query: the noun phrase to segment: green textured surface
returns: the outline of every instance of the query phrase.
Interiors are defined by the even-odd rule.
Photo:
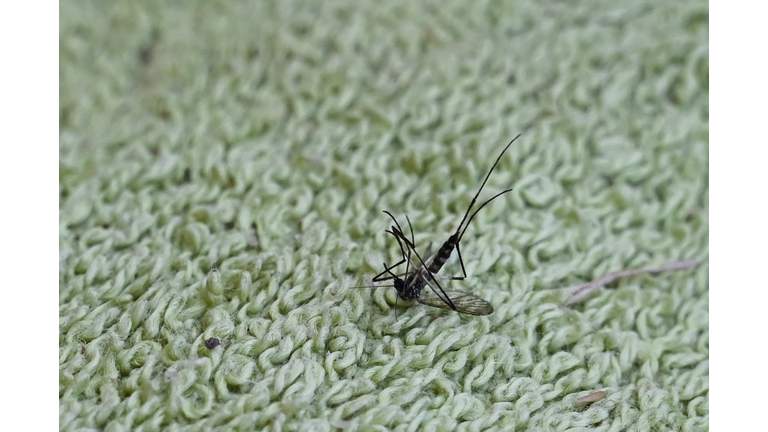
[[[386,7],[352,1],[302,2],[63,2],[60,6],[60,430],[67,430],[427,430],[708,430],[708,263],[695,270],[621,280],[569,309],[561,287],[593,279],[613,270],[658,265],[671,260],[708,257],[708,8],[707,2],[605,2],[388,2]],[[382,208],[414,221],[418,246],[445,241],[499,150],[517,133],[522,133],[491,178],[484,197],[511,185],[516,190],[481,211],[461,244],[470,278],[449,284],[488,299],[497,310],[488,317],[468,317],[419,305],[394,304],[393,289],[355,289],[397,256],[397,246],[382,231],[390,225]],[[608,396],[588,406],[575,400],[601,389]],[[203,342],[213,336],[223,345],[209,351]],[[458,274],[453,261],[445,274]]]

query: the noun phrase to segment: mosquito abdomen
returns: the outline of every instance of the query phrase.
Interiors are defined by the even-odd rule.
[[[448,240],[443,244],[436,254],[434,258],[428,267],[428,271],[433,274],[439,273],[439,271],[450,257],[457,244],[457,238],[456,234],[450,236]]]

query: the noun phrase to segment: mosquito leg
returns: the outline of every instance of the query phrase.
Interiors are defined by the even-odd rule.
[[[459,243],[456,243],[456,248],[460,264],[462,270],[463,276],[456,276],[448,277],[445,279],[454,280],[462,280],[466,279],[467,275],[465,269]]]
[[[396,231],[400,233],[401,234],[401,238],[407,243],[405,244],[409,244],[407,237],[403,234],[403,230],[396,218],[389,212],[389,211],[385,210],[383,212],[389,216],[394,222],[396,226],[396,229],[395,227],[391,227],[392,231]],[[410,244],[412,248],[413,247],[413,243],[411,242]],[[413,237],[413,231],[411,226],[411,231]],[[405,255],[405,251],[403,249],[403,255]],[[393,233],[391,234],[395,235],[396,237],[398,236]],[[406,214],[406,219],[408,219],[408,217]],[[409,224],[410,226],[410,220],[409,222],[408,220]]]
[[[432,285],[428,280],[427,284],[436,296],[437,296],[447,304],[452,310],[456,311],[457,309],[452,300],[448,296],[445,291],[432,273],[427,272],[431,280],[438,286],[439,292]]]
[[[381,272],[372,278],[372,282],[381,282],[393,279],[399,277],[391,273],[391,270],[400,265],[404,264],[406,260],[404,258],[394,265],[390,267],[386,267],[384,271]],[[388,273],[393,275],[384,277]]]
[[[406,271],[406,273],[396,274],[391,275],[393,276],[388,276],[380,278],[379,281],[386,281],[394,279],[400,279],[409,275]],[[394,266],[388,268],[385,272],[381,272],[384,273],[390,271]]]
[[[372,282],[380,282],[397,278],[397,276],[391,273],[391,270],[405,263],[407,259],[406,256],[406,250],[402,243],[400,237],[394,231],[401,233],[401,231],[393,226],[391,231],[385,231],[385,232],[394,236],[401,250],[402,260],[390,267],[385,266],[385,270],[373,277]],[[383,277],[388,272],[393,276]]]
[[[406,215],[406,219],[408,224],[411,235],[411,240],[410,245],[413,247],[415,247],[415,240],[414,231],[412,227],[412,225],[408,216],[409,215]]]

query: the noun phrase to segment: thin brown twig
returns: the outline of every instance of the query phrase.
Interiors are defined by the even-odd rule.
[[[701,260],[690,260],[686,261],[676,261],[667,263],[659,267],[636,269],[628,269],[611,272],[604,276],[590,282],[573,285],[562,289],[572,295],[563,303],[567,306],[573,305],[591,293],[621,278],[645,274],[654,274],[669,271],[676,271],[689,269],[695,267],[703,261]]]

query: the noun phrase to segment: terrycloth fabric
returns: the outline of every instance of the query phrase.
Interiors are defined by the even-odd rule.
[[[680,259],[706,259],[708,252],[708,8],[702,1],[470,2],[331,2],[253,2],[62,2],[60,36],[60,429],[120,431],[291,430],[296,431],[415,430],[708,430],[708,264],[693,270],[622,279],[569,308],[562,287],[594,279],[614,270],[655,266]],[[384,232],[392,223],[381,209],[412,221],[419,253],[435,250],[454,231],[485,174],[508,140],[522,132],[489,179],[480,201],[508,187],[515,188],[477,214],[461,243],[468,279],[441,282],[447,288],[470,292],[494,304],[494,314],[476,317],[396,300],[393,288],[365,289],[373,275],[401,258],[396,241]],[[461,274],[455,255],[440,275]]]

